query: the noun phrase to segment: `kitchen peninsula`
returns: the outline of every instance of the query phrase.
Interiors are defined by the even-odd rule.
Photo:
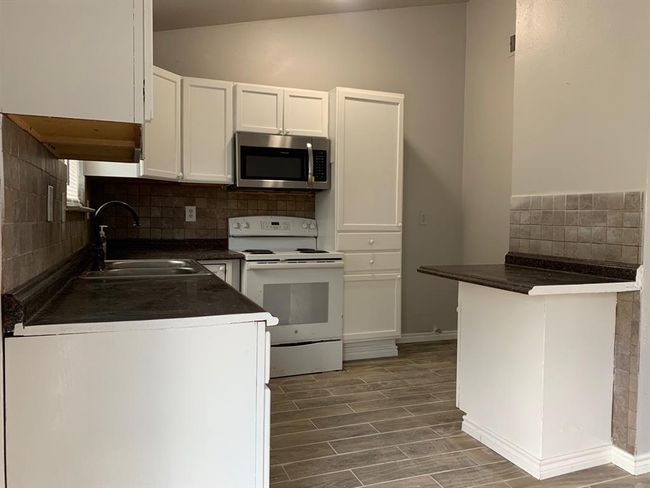
[[[421,266],[419,272],[459,281],[458,310],[458,345],[457,406],[465,412],[462,429],[538,479],[543,479],[611,462],[612,454],[611,432],[614,349],[617,293],[639,290],[635,266],[601,263],[592,264],[563,258],[541,258],[509,252],[503,265]]]

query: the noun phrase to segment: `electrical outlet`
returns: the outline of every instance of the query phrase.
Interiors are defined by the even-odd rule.
[[[188,222],[196,222],[196,207],[194,206],[185,206],[185,221]]]

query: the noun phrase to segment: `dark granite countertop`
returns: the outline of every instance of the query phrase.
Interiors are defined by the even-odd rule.
[[[524,294],[528,294],[535,287],[575,285],[590,285],[627,283],[635,281],[634,274],[636,270],[636,266],[620,265],[614,265],[602,263],[589,264],[573,260],[542,259],[536,256],[527,256],[511,253],[506,258],[506,262],[502,264],[480,265],[425,265],[418,268],[418,272],[440,277]]]
[[[84,248],[52,270],[47,271],[8,293],[2,294],[3,330],[5,335],[13,335],[18,325],[27,328],[46,325],[135,321],[265,313],[263,309],[213,274],[131,279],[84,279],[79,277],[89,266],[91,257],[89,248]],[[198,253],[208,259],[235,258],[234,254],[222,249],[214,251],[210,247],[196,246],[195,249],[209,250],[211,254]],[[163,250],[157,250],[160,254],[145,253],[142,258],[173,257],[188,259],[188,254],[180,255],[174,250],[172,255]],[[127,257],[137,258],[137,246],[136,251]]]
[[[203,239],[187,240],[155,240],[127,239],[125,240],[109,240],[107,244],[107,259],[184,259],[207,260],[236,259],[242,259],[244,255],[227,249],[227,239],[207,240]]]
[[[74,278],[49,302],[26,323],[26,327],[50,324],[92,323],[107,322],[149,320],[256,313],[264,313],[263,309],[214,275],[203,275],[166,278],[142,279],[90,279]]]

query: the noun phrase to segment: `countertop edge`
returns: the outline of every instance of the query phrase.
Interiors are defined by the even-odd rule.
[[[554,285],[534,286],[527,294],[531,296],[547,296],[556,295],[579,294],[613,293],[639,291],[641,288],[636,282],[626,281],[625,282],[607,283],[580,284],[572,285]]]
[[[16,325],[13,337],[25,337],[89,333],[120,332],[143,330],[155,330],[177,328],[187,328],[226,325],[235,323],[265,321],[268,326],[278,325],[278,319],[268,312],[252,312],[248,313],[218,315],[142,320],[132,320],[105,322],[95,322],[29,325],[25,327],[22,323]]]

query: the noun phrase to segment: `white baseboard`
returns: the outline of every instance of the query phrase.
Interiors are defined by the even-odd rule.
[[[544,479],[592,467],[610,463],[612,459],[612,448],[610,444],[580,451],[566,455],[542,459],[537,457],[493,432],[481,427],[465,416],[462,425],[462,430],[490,448],[533,476],[538,479]]]
[[[611,462],[616,465],[634,475],[638,475],[650,473],[650,453],[639,455],[633,455],[615,446],[612,446],[612,458]]]
[[[440,332],[412,333],[403,333],[397,342],[401,344],[411,343],[426,342],[432,342],[446,340],[455,340],[457,337],[457,330],[444,330]]]
[[[343,351],[343,357],[344,361],[388,357],[395,357],[399,354],[395,343],[395,339],[390,339],[381,339],[352,342],[344,342]]]

